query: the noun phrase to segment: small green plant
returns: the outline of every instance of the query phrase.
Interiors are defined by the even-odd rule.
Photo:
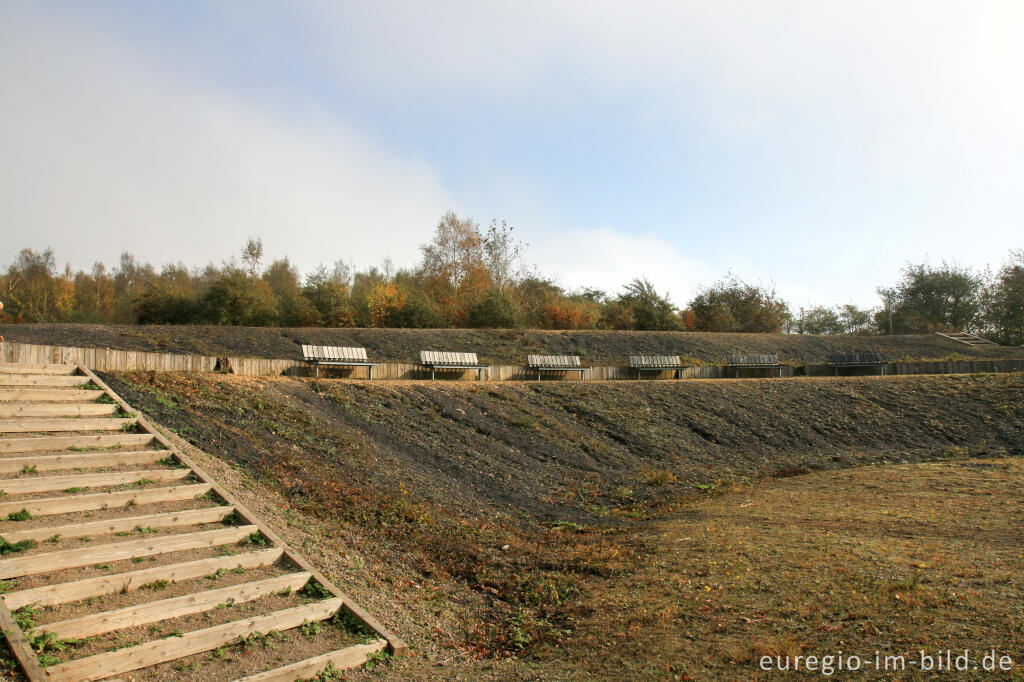
[[[157,531],[150,527],[146,527],[136,526],[135,531],[141,534],[149,534],[157,532]]]
[[[170,631],[163,636],[163,638],[176,637],[183,637],[185,633],[180,629],[176,629]]]
[[[162,590],[172,583],[165,579],[160,579],[155,581],[142,585],[140,589],[158,590]]]
[[[30,513],[25,507],[19,511],[15,512],[11,512],[7,515],[8,520],[15,521],[25,521],[34,517]]]
[[[121,427],[120,431],[129,433],[135,431],[137,424],[136,422],[125,422]]]
[[[21,474],[33,474],[38,473],[37,465],[29,465],[25,464],[22,468]]]
[[[299,592],[304,596],[314,599],[325,599],[331,597],[332,593],[324,586],[314,579],[310,579]]]
[[[247,569],[241,566],[237,566],[231,569],[223,568],[219,568],[214,573],[207,576],[207,579],[216,580],[222,576],[228,574],[245,574]]]
[[[0,556],[4,556],[10,554],[23,552],[36,546],[36,541],[31,539],[24,540],[13,543],[8,542],[7,540],[0,537]]]
[[[348,609],[342,608],[333,615],[330,621],[332,624],[354,634],[366,637],[370,637],[374,635],[369,628],[350,611]]]
[[[6,593],[13,589],[14,589],[15,585],[14,581],[6,580],[0,580],[0,594]]]
[[[52,543],[56,543],[60,540],[61,536],[58,532],[48,538],[46,542]]]
[[[378,667],[386,665],[391,660],[391,655],[385,648],[372,653],[367,657],[367,661],[364,665],[364,670],[371,671]]]
[[[211,657],[212,659],[229,661],[233,659],[227,658],[227,647],[221,646],[211,651]]]
[[[92,541],[92,538],[89,536],[83,536],[79,538],[79,541],[83,543],[87,543]]]
[[[28,604],[12,612],[15,621],[20,628],[24,631],[28,631],[34,628],[39,615],[39,611],[34,604]]]
[[[252,533],[243,540],[242,544],[258,546],[259,547],[265,547],[269,545],[269,541],[261,532],[257,531]]]
[[[307,637],[312,637],[317,635],[323,630],[319,621],[310,621],[306,620],[300,626],[300,630],[303,635]]]
[[[64,492],[71,494],[76,494],[88,490],[88,487],[71,487],[64,490]]]
[[[131,559],[132,563],[140,563],[146,560],[146,558],[142,557],[132,557]]]
[[[157,464],[167,467],[176,468],[186,468],[186,465],[180,461],[173,455],[168,456],[157,460]]]
[[[238,510],[233,510],[222,519],[222,524],[229,526],[236,526],[241,525],[244,521],[237,511]]]
[[[151,484],[155,482],[150,479],[145,478],[141,478],[133,484],[138,487],[143,487]]]

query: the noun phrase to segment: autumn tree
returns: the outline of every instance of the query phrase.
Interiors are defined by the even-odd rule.
[[[776,295],[774,287],[749,284],[731,275],[711,286],[700,290],[690,304],[696,329],[702,331],[779,333],[790,317],[788,305]]]
[[[1024,344],[1024,249],[1011,252],[1009,260],[997,272],[988,296],[988,302],[985,318],[992,336],[999,342],[1014,345]]]

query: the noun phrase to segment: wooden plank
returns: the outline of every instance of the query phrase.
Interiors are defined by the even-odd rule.
[[[52,389],[34,388],[6,389],[0,388],[0,402],[85,402],[94,401],[103,396],[101,392],[92,390],[70,389]]]
[[[11,543],[29,539],[39,541],[55,536],[70,538],[108,534],[133,530],[137,528],[161,529],[220,522],[235,509],[231,506],[218,506],[205,508],[119,518],[57,526],[51,526],[22,530],[7,531],[0,534],[7,541]]]
[[[38,636],[44,631],[53,633],[62,639],[90,637],[129,627],[134,627],[208,611],[220,604],[248,602],[286,590],[299,590],[309,581],[311,574],[307,572],[296,572],[259,580],[180,596],[65,620],[43,624],[29,631],[32,636]]]
[[[65,418],[61,419],[35,418],[0,419],[0,433],[62,432],[119,431],[126,426],[134,425],[135,417],[119,418],[90,418]]]
[[[0,490],[9,495],[34,493],[66,490],[70,488],[83,488],[106,487],[135,483],[143,480],[160,481],[169,481],[180,480],[193,474],[189,469],[177,468],[173,469],[154,469],[131,471],[122,471],[47,477],[29,477],[13,479],[0,479]]]
[[[109,562],[227,544],[239,541],[258,530],[256,526],[248,525],[206,531],[120,542],[0,560],[0,578],[5,579]]]
[[[108,403],[62,404],[33,403],[29,404],[0,404],[0,418],[27,417],[75,417],[112,415],[119,409],[119,405]]]
[[[94,453],[51,455],[33,455],[22,457],[14,457],[0,458],[0,474],[12,474],[21,473],[26,466],[33,467],[40,472],[87,468],[95,468],[128,465],[138,465],[153,464],[171,455],[167,450],[143,450],[141,451],[98,451]],[[4,487],[0,480],[0,488]]]
[[[243,554],[203,559],[193,561],[126,572],[52,585],[48,585],[2,594],[2,599],[10,609],[17,609],[28,604],[36,604],[40,606],[51,606],[124,591],[134,591],[155,580],[163,579],[173,583],[211,575],[221,569],[228,570],[239,567],[247,569],[257,568],[274,564],[282,557],[284,550],[278,547]]]
[[[41,682],[50,679],[46,672],[39,663],[35,652],[32,648],[20,627],[16,622],[7,606],[0,603],[0,627],[11,649],[27,678],[32,682]]]
[[[235,682],[291,682],[302,679],[315,679],[318,675],[329,667],[338,670],[349,669],[363,665],[371,655],[386,648],[387,640],[380,639],[373,642],[355,645],[307,659],[272,670],[241,678]]]
[[[0,503],[0,516],[25,509],[35,516],[52,515],[82,511],[192,499],[213,490],[213,486],[206,482],[197,484],[133,490],[115,491],[92,494],[10,501]]]
[[[148,433],[126,434],[75,436],[41,437],[29,438],[0,438],[0,453],[33,452],[64,450],[70,448],[102,448],[128,446],[138,447],[149,444],[153,439],[153,435]]]
[[[51,364],[29,363],[0,363],[0,374],[31,374],[72,375],[77,372],[77,365],[73,364]]]
[[[33,386],[54,387],[77,386],[87,384],[89,381],[88,377],[77,375],[70,376],[50,375],[24,375],[10,374],[8,375],[0,374],[0,386]]]
[[[333,598],[268,614],[189,632],[182,636],[153,641],[51,666],[45,670],[54,682],[67,681],[89,682],[187,656],[209,651],[255,633],[265,633],[271,630],[281,631],[300,626],[303,622],[323,620],[332,616],[342,604],[342,599]]]

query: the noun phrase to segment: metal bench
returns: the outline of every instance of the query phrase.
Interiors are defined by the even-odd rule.
[[[655,355],[629,355],[629,365],[631,369],[635,369],[637,373],[637,380],[641,379],[643,371],[659,372],[670,370],[674,370],[674,378],[680,378],[681,370],[685,366],[682,362],[679,356]]]
[[[858,352],[842,354],[831,354],[827,355],[827,364],[834,366],[836,376],[838,376],[840,368],[867,367],[877,367],[883,376],[885,373],[885,367],[886,363],[878,352]]]
[[[726,360],[727,366],[736,370],[736,378],[739,378],[739,373],[740,369],[778,369],[779,377],[782,377],[783,367],[779,362],[777,354],[728,354]]]
[[[551,372],[559,372],[578,371],[580,374],[580,381],[584,380],[585,372],[591,368],[583,367],[579,356],[571,355],[528,355],[527,360],[529,367],[537,371],[537,380],[541,381],[541,373],[546,371]]]
[[[478,380],[482,380],[482,371],[488,367],[479,363],[476,353],[432,351],[422,350],[420,354],[420,363],[430,369],[431,380],[435,380],[435,370],[473,369],[476,370]]]
[[[366,349],[359,347],[345,347],[302,345],[302,350],[305,361],[313,364],[315,368],[315,376],[319,377],[319,365],[344,366],[364,366],[368,368],[369,378],[373,379],[373,368],[381,364],[368,361]]]

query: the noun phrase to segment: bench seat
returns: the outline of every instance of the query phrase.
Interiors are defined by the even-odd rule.
[[[373,379],[373,368],[382,363],[370,362],[367,356],[366,349],[361,347],[343,347],[308,345],[302,344],[304,360],[314,365],[316,376],[319,377],[319,365],[344,366],[368,366],[369,378]]]
[[[482,380],[482,371],[488,367],[479,363],[476,353],[440,351],[432,351],[422,350],[420,354],[420,363],[430,369],[431,380],[435,379],[435,370],[462,370],[471,369],[476,370],[478,380]]]
[[[580,372],[580,380],[584,380],[585,372],[591,368],[583,367],[579,356],[571,355],[527,355],[527,362],[529,367],[537,372],[537,381],[541,380],[541,373],[545,371],[552,372],[559,372],[576,371]]]

